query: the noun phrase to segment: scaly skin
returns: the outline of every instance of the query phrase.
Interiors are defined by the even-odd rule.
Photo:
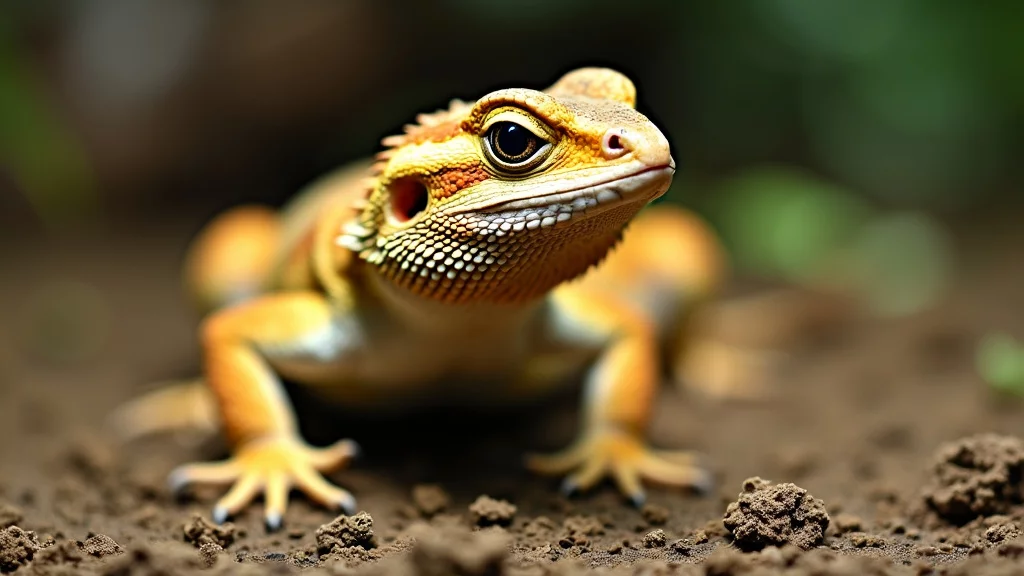
[[[510,89],[496,91],[473,103],[453,102],[450,109],[422,116],[401,135],[388,138],[372,166],[345,169],[320,181],[280,213],[259,207],[241,207],[218,218],[198,237],[185,266],[188,290],[208,315],[200,328],[205,372],[201,382],[162,395],[167,411],[143,397],[118,418],[128,432],[210,421],[214,413],[234,452],[226,462],[187,464],[171,474],[175,488],[198,482],[232,486],[214,508],[214,520],[222,521],[264,493],[266,525],[277,529],[285,514],[288,490],[296,487],[321,504],[353,512],[355,498],[320,475],[344,465],[358,450],[348,439],[325,448],[312,448],[301,438],[280,378],[293,380],[334,401],[361,408],[448,398],[465,403],[510,401],[547,392],[586,368],[583,426],[576,441],[561,454],[528,456],[527,466],[540,473],[564,475],[566,491],[585,490],[609,475],[635,504],[644,501],[643,481],[706,487],[710,480],[689,454],[651,450],[644,439],[661,373],[660,346],[680,346],[687,307],[715,289],[723,269],[712,234],[693,215],[668,206],[637,212],[668,189],[675,169],[667,139],[652,122],[635,110],[636,92],[630,79],[609,69],[586,68],[571,72],[545,91]],[[212,393],[213,411],[196,401],[198,385]],[[486,378],[488,387],[471,385]]]

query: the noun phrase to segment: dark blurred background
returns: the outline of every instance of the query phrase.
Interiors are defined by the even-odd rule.
[[[950,229],[989,217],[1021,220],[1024,130],[1024,3],[1018,1],[890,0],[760,0],[756,2],[622,0],[420,0],[326,0],[219,2],[196,0],[3,1],[0,19],[0,235],[8,248],[44,234],[67,238],[134,230],[172,219],[192,233],[218,210],[247,200],[279,204],[324,171],[376,152],[380,137],[396,132],[418,112],[444,107],[452,97],[474,98],[495,87],[543,87],[576,65],[610,65],[630,74],[638,85],[641,109],[661,124],[673,142],[680,171],[667,200],[687,204],[706,216],[722,234],[741,271],[792,277],[862,275],[912,268],[919,284],[935,287],[951,274]],[[935,291],[917,287],[893,309],[912,309]],[[856,273],[835,272],[836,254],[851,255]]]

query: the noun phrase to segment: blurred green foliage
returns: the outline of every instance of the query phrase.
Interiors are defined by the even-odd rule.
[[[976,352],[976,366],[979,373],[984,380],[996,390],[1024,396],[1024,343],[1019,342],[1010,335],[1002,333],[994,333],[986,336],[980,343]]]
[[[734,177],[723,179],[710,196],[707,214],[728,243],[736,265],[740,268],[759,275],[779,276],[810,281],[829,266],[828,258],[842,246],[851,241],[857,229],[868,218],[869,208],[864,201],[838,186],[791,168],[776,166],[746,169]]]
[[[920,212],[879,210],[850,190],[795,169],[781,166],[752,167],[731,178],[724,179],[716,186],[705,211],[722,235],[737,268],[744,273],[825,289],[845,291],[859,298],[873,312],[886,315],[911,314],[930,307],[945,295],[952,276],[953,248],[945,230],[936,220]]]
[[[96,216],[98,208],[94,184],[86,152],[62,118],[37,74],[15,42],[12,19],[0,18],[0,167],[9,171],[19,190],[23,191],[42,224],[51,230],[67,222]]]
[[[757,2],[698,2],[678,10],[697,22],[683,29],[678,57],[688,65],[682,79],[693,101],[691,114],[697,125],[673,127],[689,133],[686,140],[699,165],[775,159],[795,161],[885,204],[950,209],[973,205],[1019,187],[1021,170],[1018,162],[1024,130],[1024,34],[1024,3],[1012,1],[975,3],[946,0],[765,0]]]

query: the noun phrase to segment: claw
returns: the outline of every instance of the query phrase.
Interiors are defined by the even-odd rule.
[[[560,492],[563,496],[567,497],[571,497],[576,495],[579,491],[579,487],[573,479],[569,478],[565,478],[562,483],[560,487]]]
[[[179,468],[172,471],[168,476],[167,480],[168,488],[172,495],[176,497],[185,492],[190,483],[189,479],[182,469]]]
[[[338,508],[347,516],[353,516],[357,511],[357,503],[355,498],[350,494],[346,493],[338,503]]]
[[[363,456],[363,450],[360,444],[355,441],[350,439],[342,440],[348,447],[348,456],[349,460],[357,460]]]
[[[265,525],[268,532],[275,532],[279,530],[282,526],[283,522],[283,517],[278,513],[274,512],[272,513],[268,513],[265,518]]]
[[[225,523],[229,517],[229,513],[227,509],[221,506],[215,506],[212,512],[212,519],[214,523],[219,525]]]
[[[691,488],[698,493],[702,495],[706,495],[712,492],[714,488],[714,479],[711,473],[700,469],[698,476],[691,482]]]
[[[641,491],[632,494],[628,496],[631,504],[636,508],[642,508],[646,502],[647,498],[645,492]]]

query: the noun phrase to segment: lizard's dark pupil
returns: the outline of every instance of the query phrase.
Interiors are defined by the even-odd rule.
[[[491,130],[491,142],[494,152],[502,161],[510,163],[521,162],[529,158],[537,148],[537,137],[528,130],[512,122],[501,122],[494,125]]]

